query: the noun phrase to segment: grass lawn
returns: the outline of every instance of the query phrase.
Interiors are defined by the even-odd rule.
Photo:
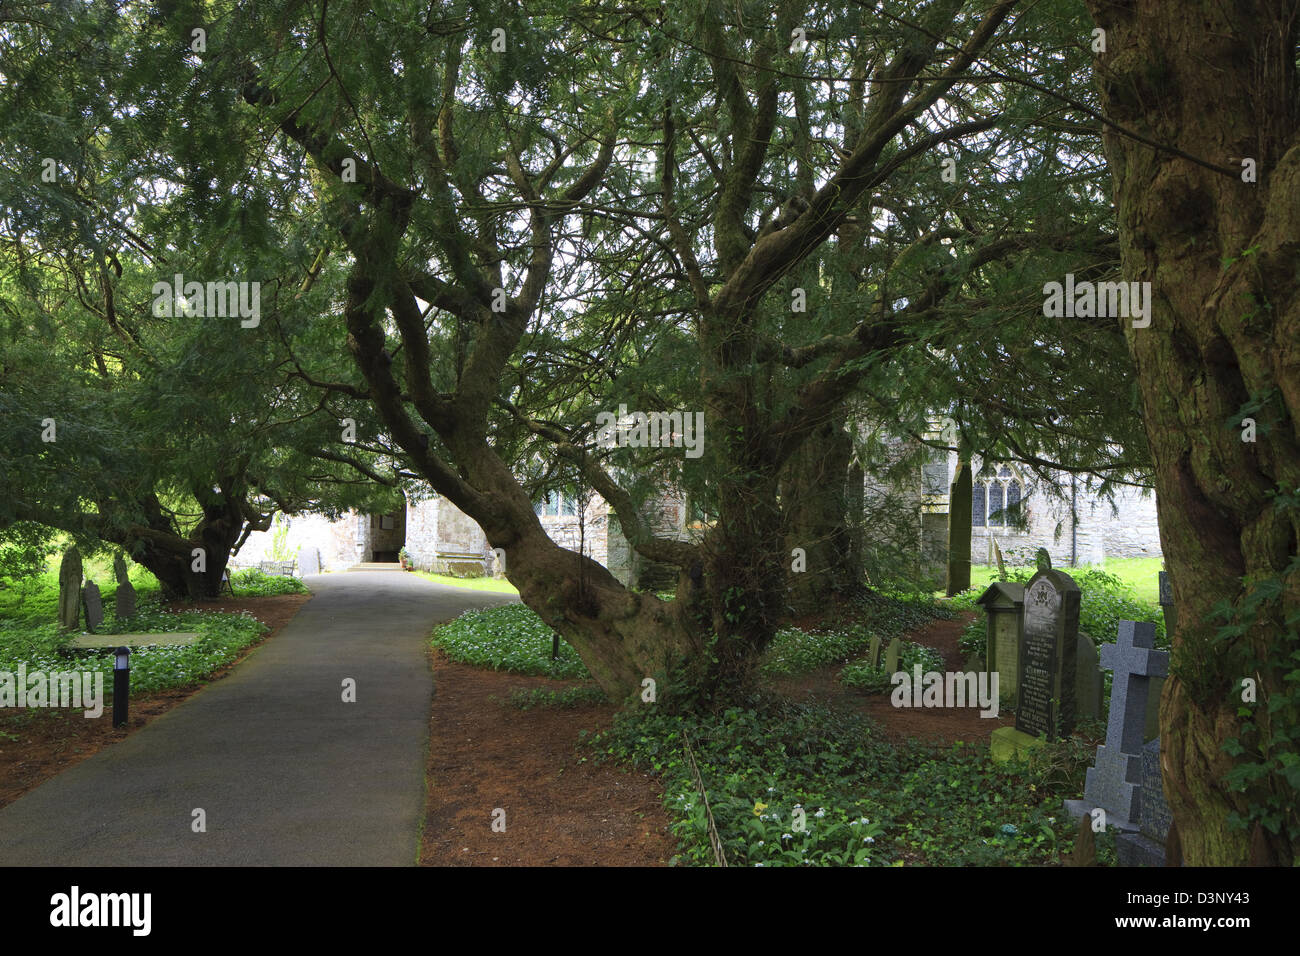
[[[1158,606],[1158,572],[1164,569],[1163,558],[1150,557],[1146,558],[1131,558],[1109,559],[1102,565],[1061,566],[1057,569],[1073,576],[1085,570],[1099,570],[1118,578],[1132,589],[1131,596],[1137,600]],[[972,587],[983,588],[997,579],[997,565],[972,565],[971,574]],[[942,595],[941,590],[936,596]]]
[[[419,570],[412,572],[419,576],[434,583],[454,587],[515,595],[519,594],[517,589],[506,580],[499,580],[491,577],[461,578],[425,572]]]

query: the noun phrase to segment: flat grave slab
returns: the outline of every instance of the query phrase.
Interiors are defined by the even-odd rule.
[[[192,644],[202,636],[197,632],[167,632],[161,633],[89,634],[83,634],[72,639],[64,646],[63,650],[88,650],[113,649],[119,646],[125,646],[133,648],[151,646],[183,646]]]

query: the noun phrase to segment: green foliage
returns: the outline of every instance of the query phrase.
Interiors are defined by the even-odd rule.
[[[58,571],[62,554],[49,554],[43,561],[43,571],[18,578],[0,578],[0,619],[41,624],[56,621],[58,610]],[[83,574],[99,586],[107,619],[115,613],[117,584],[112,565],[112,555],[106,551],[83,558]],[[138,606],[158,601],[159,585],[153,575],[140,565],[128,564],[128,578],[136,592]]]
[[[1098,568],[1082,567],[1063,570],[1073,578],[1080,588],[1080,630],[1088,634],[1097,645],[1114,642],[1120,620],[1156,623],[1156,646],[1168,648],[1169,644],[1162,612],[1158,604],[1135,598],[1133,586],[1116,575]],[[976,617],[968,624],[959,640],[959,647],[965,655],[984,656],[987,628],[985,611],[974,603],[995,577],[950,599],[949,603],[952,608],[976,611]],[[1008,579],[1025,584],[1037,570],[1032,567],[1007,567]]]
[[[150,605],[140,608],[136,616],[124,623],[107,618],[97,633],[159,633],[183,631],[200,632],[201,638],[190,645],[144,647],[131,653],[131,682],[133,694],[190,686],[205,680],[216,670],[234,660],[242,650],[259,639],[268,628],[247,614],[195,611],[173,614]],[[65,655],[58,650],[70,639],[59,632],[57,622],[42,624],[6,620],[0,621],[0,671],[15,671],[21,662],[29,671],[74,670],[103,673],[106,688],[111,689],[113,656],[104,653]]]
[[[984,745],[956,745],[951,748],[892,745],[865,716],[823,707],[760,702],[751,708],[735,708],[716,715],[671,715],[646,707],[618,714],[611,729],[590,739],[589,745],[600,759],[616,759],[661,777],[684,863],[708,866],[712,860],[703,807],[686,760],[682,740],[689,735],[729,863],[748,866],[823,865],[1024,865],[1053,863],[1070,848],[1073,827],[1059,807],[1074,779],[1059,770],[1064,758],[1047,759],[1038,767],[1022,764],[1008,768],[994,765]],[[804,831],[796,828],[796,808],[803,809]]]
[[[852,662],[840,671],[839,678],[844,684],[875,694],[891,692],[895,685],[891,683],[892,674],[886,672],[883,663],[884,652],[882,648],[882,665],[874,668],[865,660]],[[904,642],[900,653],[899,670],[911,675],[915,666],[920,665],[923,673],[945,671],[945,663],[941,655],[934,649],[912,642]]]
[[[855,606],[851,621],[824,625],[808,630],[786,627],[777,632],[761,663],[761,672],[768,676],[791,676],[806,673],[817,668],[842,662],[865,652],[873,636],[879,636],[884,643],[922,625],[937,615],[934,602],[927,597],[878,596]]]
[[[283,562],[297,559],[301,546],[290,548],[287,543],[289,528],[289,522],[282,513],[277,513],[272,520],[271,537],[271,545],[268,555],[270,560]]]
[[[1232,810],[1229,819],[1232,826],[1245,832],[1258,824],[1272,834],[1282,836],[1300,861],[1300,806],[1295,798],[1300,789],[1300,612],[1286,602],[1286,583],[1300,575],[1300,557],[1293,557],[1281,573],[1242,578],[1244,597],[1235,605],[1225,600],[1216,606],[1213,618],[1220,622],[1212,642],[1216,653],[1227,653],[1232,664],[1228,672],[1249,676],[1256,684],[1254,701],[1245,701],[1244,679],[1228,682],[1227,699],[1235,705],[1238,722],[1235,735],[1223,740],[1222,750],[1235,760],[1225,779],[1231,791],[1253,795],[1246,815]],[[1293,516],[1300,511],[1300,489],[1281,484],[1271,495],[1276,511]],[[1250,640],[1267,628],[1268,642]]]
[[[551,659],[553,631],[531,610],[524,605],[508,604],[499,607],[470,611],[435,629],[432,643],[443,650],[451,660],[496,670],[566,679],[589,678],[587,669],[571,645],[561,639],[558,659]]]
[[[510,705],[524,711],[539,708],[565,710],[585,708],[609,703],[602,689],[594,685],[580,685],[561,689],[542,688],[518,689],[512,692],[508,701]]]
[[[309,588],[298,578],[286,575],[270,575],[254,567],[236,572],[230,576],[232,589],[237,596],[271,596],[285,594],[310,593]]]

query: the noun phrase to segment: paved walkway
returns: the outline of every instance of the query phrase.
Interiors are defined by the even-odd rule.
[[[229,674],[138,731],[53,778],[0,811],[0,865],[410,865],[416,863],[433,684],[424,648],[432,625],[468,609],[511,601],[506,595],[440,586],[400,571],[308,576],[314,596],[277,637],[256,649]],[[342,703],[342,680],[356,679],[356,703]],[[206,833],[192,832],[194,809],[206,811]]]

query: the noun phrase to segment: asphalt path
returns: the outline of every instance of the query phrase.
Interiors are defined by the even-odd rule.
[[[364,571],[306,577],[314,596],[276,637],[251,652],[233,671],[134,733],[49,780],[0,811],[0,865],[112,866],[155,865],[294,865],[375,866],[413,865],[417,858],[433,685],[425,649],[432,625],[467,610],[515,600],[507,595],[441,586],[401,571]],[[355,679],[355,703],[343,702],[344,679]],[[196,810],[202,810],[207,832],[195,832]]]

